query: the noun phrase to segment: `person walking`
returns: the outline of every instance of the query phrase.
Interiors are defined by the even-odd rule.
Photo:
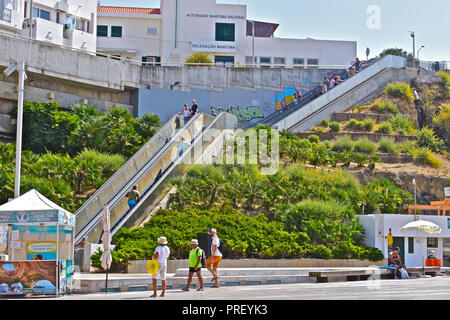
[[[199,109],[199,108],[195,99],[192,102],[193,104],[191,108],[191,117],[195,116],[197,113]]]
[[[167,241],[166,237],[162,236],[163,237],[158,238],[158,243],[160,244],[155,250],[154,255],[151,259],[158,260],[159,266],[157,273],[152,277],[153,283],[153,289],[154,293],[150,298],[157,297],[157,281],[159,276],[161,278],[162,286],[162,292],[160,296],[165,297],[166,285],[167,258],[168,258],[170,254],[170,250],[167,246]]]
[[[219,280],[218,270],[220,262],[222,259],[222,254],[219,249],[220,244],[220,240],[218,236],[217,237],[217,233],[216,229],[212,228],[211,230],[210,228],[209,235],[211,236],[212,242],[211,254],[206,261],[206,268],[210,271],[213,276],[214,277],[210,280],[215,282],[213,288],[219,288],[218,278]]]
[[[200,287],[196,291],[203,291],[203,281],[201,273],[201,268],[203,268],[202,261],[202,257],[205,255],[202,249],[198,247],[198,240],[194,238],[191,242],[191,247],[192,249],[189,254],[189,272],[187,284],[186,288],[182,288],[183,291],[190,291],[191,281],[192,283],[193,274],[196,273],[200,284]]]
[[[187,104],[184,105],[183,114],[184,124],[185,124],[190,120],[191,116],[190,117],[191,112],[190,109],[189,109]]]
[[[137,203],[140,199],[140,194],[137,190],[137,186],[133,186],[132,190],[128,192],[126,196],[128,199],[128,204],[130,209],[133,209],[136,205]]]

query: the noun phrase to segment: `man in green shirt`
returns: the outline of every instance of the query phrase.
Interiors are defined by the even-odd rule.
[[[186,288],[182,288],[183,291],[189,291],[193,276],[194,272],[196,273],[199,280],[200,286],[197,290],[198,291],[203,291],[203,280],[201,274],[201,268],[203,267],[201,262],[203,253],[202,249],[198,247],[198,241],[197,239],[193,239],[192,241],[191,239],[191,246],[192,250],[190,251],[189,258],[189,271],[188,280]]]

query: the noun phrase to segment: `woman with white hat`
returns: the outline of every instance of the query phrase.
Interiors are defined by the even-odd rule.
[[[158,242],[160,245],[155,249],[154,256],[151,258],[158,261],[159,265],[158,271],[153,277],[153,289],[154,293],[151,297],[157,297],[157,284],[158,276],[162,277],[161,278],[162,284],[162,292],[160,296],[165,297],[166,283],[167,259],[170,254],[170,249],[166,246],[168,242],[167,241],[166,237],[162,236],[162,237],[158,238]]]

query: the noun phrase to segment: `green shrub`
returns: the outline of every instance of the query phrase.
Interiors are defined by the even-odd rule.
[[[394,114],[398,114],[399,112],[398,108],[395,103],[383,101],[379,101],[377,99],[371,107],[371,109],[375,111],[376,112],[383,114],[387,113]]]
[[[323,141],[322,143],[327,149],[331,149],[332,145],[332,143],[328,140]]]
[[[359,121],[355,119],[349,119],[351,120],[347,121],[345,125],[346,129],[356,129],[358,127]]]
[[[398,154],[399,152],[396,144],[394,140],[392,139],[386,138],[382,138],[379,143],[379,150],[382,152],[392,154]]]
[[[371,132],[375,126],[376,122],[374,119],[370,118],[366,118],[363,122],[362,120],[362,128],[366,131]]]
[[[334,258],[341,259],[357,259],[359,258],[361,253],[361,249],[350,242],[348,241],[341,241],[337,246],[333,247],[332,252]]]
[[[360,112],[364,110],[364,106],[362,106],[358,104],[352,107],[352,112]]]
[[[324,245],[320,244],[321,245],[314,246],[310,251],[312,258],[321,259],[329,259],[333,258],[333,255],[331,249]]]
[[[333,132],[337,132],[341,131],[341,127],[339,123],[337,122],[331,122],[329,126]]]
[[[393,97],[401,98],[407,100],[413,101],[414,99],[413,91],[410,86],[406,83],[400,82],[396,82],[398,83],[394,83],[388,84],[386,88],[383,93],[387,94]]]
[[[310,135],[308,138],[308,140],[312,143],[316,143],[318,144],[320,140],[319,136],[315,135]]]
[[[325,128],[323,127],[311,127],[311,128],[310,130],[314,132],[320,132],[320,133],[324,132]]]
[[[443,153],[444,149],[444,142],[436,137],[436,136],[433,130],[426,127],[425,127],[420,130],[416,132],[417,140],[417,144],[419,147],[428,148],[433,151],[436,152]]]
[[[446,104],[448,105],[443,105],[442,108],[439,113],[434,119],[433,117],[433,128],[437,135],[438,134],[444,140],[448,148],[449,146],[450,148],[450,104]]]
[[[366,137],[365,137],[358,139],[354,144],[354,150],[357,152],[366,153],[368,154],[375,153],[377,149],[375,143],[371,141]]]
[[[414,154],[414,153],[416,149],[416,141],[412,140],[408,140],[398,145],[399,152],[403,153]]]
[[[344,150],[350,152],[352,152],[354,148],[354,144],[350,136],[346,135],[337,139],[334,144],[332,150],[338,152],[343,152]]]
[[[406,133],[410,134],[414,133],[414,130],[413,125],[410,119],[401,115],[395,115],[395,116],[388,120],[388,121],[391,125],[393,130],[400,134],[404,134]]]
[[[329,127],[329,123],[330,124],[328,120],[327,119],[323,119],[321,122],[321,126],[326,128]]]
[[[440,160],[427,148],[420,148],[416,150],[416,151],[413,155],[416,162],[419,163],[435,168],[439,168],[443,166]]]
[[[392,134],[393,132],[392,125],[387,121],[383,122],[378,126],[377,132],[379,133],[388,134]]]
[[[443,98],[446,99],[450,98],[450,76],[447,72],[443,71],[436,72],[439,77],[441,77],[442,83],[441,85],[443,94]]]
[[[360,256],[359,258],[363,260],[367,260],[375,262],[378,261],[384,260],[384,256],[382,252],[377,248],[369,247],[364,247],[362,248],[361,249]]]

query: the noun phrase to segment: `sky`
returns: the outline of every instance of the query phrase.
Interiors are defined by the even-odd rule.
[[[217,3],[240,4],[247,4],[247,19],[263,21],[281,24],[274,35],[281,38],[310,38],[326,40],[348,40],[357,41],[358,56],[362,58],[366,57],[366,48],[370,48],[370,58],[378,55],[383,49],[395,47],[412,52],[412,39],[408,31],[415,31],[416,51],[422,46],[419,56],[420,60],[433,61],[450,60],[450,0],[319,0],[217,0]],[[160,8],[160,0],[100,0],[101,5],[141,7]]]

